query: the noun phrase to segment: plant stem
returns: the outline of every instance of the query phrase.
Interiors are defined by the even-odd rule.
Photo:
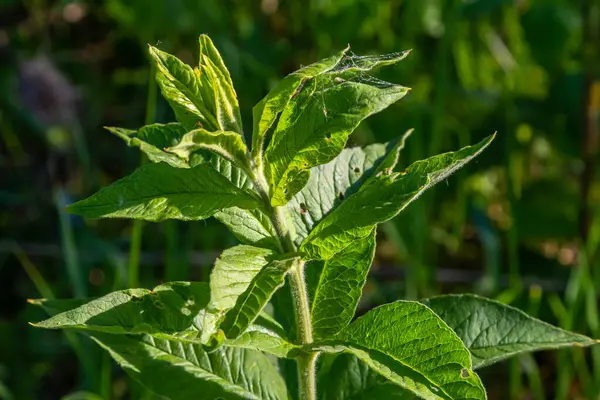
[[[298,344],[303,345],[313,343],[309,301],[304,274],[305,262],[299,259],[294,264],[288,276],[294,303],[294,312],[298,334],[297,339]],[[270,206],[269,188],[262,169],[254,165],[255,172],[254,183],[255,188],[259,192],[265,203],[265,207],[269,212],[271,221],[277,233],[280,250],[284,252],[297,252],[297,247],[293,239],[293,234],[288,226],[285,206]],[[297,364],[299,387],[299,400],[316,400],[317,387],[316,382],[316,361],[318,357],[318,352],[303,352],[296,358]]]
[[[312,343],[312,328],[310,314],[309,302],[304,275],[304,261],[300,260],[294,264],[289,275],[290,279],[290,284],[294,302],[294,309],[298,334],[297,339],[299,344],[303,345]],[[316,400],[316,360],[319,353],[301,353],[297,359],[297,363],[299,384],[299,395],[301,400]],[[278,234],[280,237],[282,247],[287,251],[297,251],[296,247],[292,240],[290,232],[287,226],[283,207],[274,207],[272,219]]]
[[[312,329],[307,291],[304,276],[304,261],[298,261],[292,268],[290,275],[290,281],[294,302],[294,306],[296,318],[296,323],[298,331],[298,341],[302,344],[307,344],[312,343]],[[299,384],[299,394],[301,400],[312,400],[316,399],[316,361],[319,353],[306,353],[302,352],[297,359],[297,363]]]

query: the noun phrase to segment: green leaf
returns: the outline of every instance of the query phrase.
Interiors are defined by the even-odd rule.
[[[210,113],[205,104],[202,94],[202,85],[198,78],[199,73],[175,57],[152,46],[149,46],[149,52],[151,57],[157,68],[156,79],[163,95],[173,110],[178,121],[188,130],[195,129],[201,127],[211,130],[219,130],[218,124],[214,115]]]
[[[353,354],[389,380],[425,399],[486,399],[486,393],[479,378],[471,369],[470,354],[456,334],[433,312],[427,307],[417,302],[399,301],[373,309],[341,331],[333,340],[318,341],[307,349],[331,353],[348,352]]]
[[[253,280],[275,254],[272,250],[245,245],[238,245],[224,251],[216,260],[210,276],[210,289],[211,293],[210,312],[206,317],[205,322],[206,329],[203,335],[203,341],[208,340],[208,336],[213,334],[227,312],[235,306],[238,298],[247,290]]]
[[[188,130],[199,128],[204,128],[210,131],[234,131],[241,134],[241,121],[238,102],[229,74],[218,52],[208,37],[204,35],[199,38],[200,48],[200,55],[199,66],[193,69],[175,57],[150,45],[149,52],[157,68],[156,78],[162,93],[173,109],[177,119]]]
[[[213,216],[227,226],[241,243],[267,248],[275,250],[278,246],[271,220],[260,210],[246,210],[235,207],[233,207],[219,211]]]
[[[176,155],[166,152],[165,148],[175,145],[181,140],[186,131],[180,123],[171,123],[167,124],[155,124],[144,126],[137,131],[113,127],[106,127],[107,130],[124,140],[128,146],[140,148],[148,157],[151,162],[165,162],[174,167],[179,168],[187,168],[190,166],[189,162]]]
[[[230,74],[223,61],[218,51],[211,40],[207,35],[200,35],[199,39],[200,51],[199,67],[201,72],[200,80],[204,77],[209,78],[208,84],[213,88],[215,100],[215,112],[219,125],[223,131],[233,131],[242,134],[242,126],[241,119],[237,97]]]
[[[212,314],[205,308],[209,302],[209,294],[208,283],[199,283],[174,282],[159,286],[151,291],[144,289],[131,289],[112,293],[97,299],[77,299],[55,300],[39,299],[29,300],[30,303],[41,307],[53,317],[33,326],[51,329],[71,329],[118,334],[146,333],[156,338],[172,340],[186,343],[205,344],[208,340],[201,340],[204,332],[208,339],[215,331],[215,326],[205,325],[205,321],[210,321]],[[272,354],[278,357],[291,357],[299,347],[290,342],[284,330],[276,321],[262,313],[246,330],[241,336],[234,340],[225,340],[226,346],[258,350]]]
[[[252,174],[251,168],[247,156],[247,150],[242,138],[238,133],[232,132],[209,132],[204,129],[196,129],[185,134],[177,144],[167,149],[168,152],[174,154],[180,158],[185,160],[189,160],[191,155],[201,149],[205,149],[215,153],[245,171],[248,175]]]
[[[444,320],[456,333],[462,340],[471,353],[473,361],[474,368],[484,367],[520,353],[574,346],[589,346],[599,342],[585,336],[560,329],[530,316],[522,311],[499,302],[473,295],[448,295],[436,297],[422,301]]]
[[[307,66],[289,75],[285,78],[264,98],[253,108],[253,127],[252,154],[257,164],[260,164],[265,137],[280,113],[281,113],[289,102],[305,84],[308,80],[335,67],[341,60],[348,49],[346,49],[341,52],[333,56]]]
[[[237,207],[232,207],[217,212],[214,216],[228,227],[241,243],[277,250],[279,246],[275,238],[276,234],[275,230],[269,217],[259,209],[251,210],[242,209]],[[212,166],[240,189],[253,190],[253,184],[245,173],[241,169],[219,156],[214,155],[209,159]]]
[[[300,248],[307,259],[317,259],[328,260],[355,240],[359,240],[368,236],[376,224],[387,221],[395,216],[428,189],[449,176],[477,156],[490,144],[495,136],[491,136],[476,145],[467,147],[456,152],[446,153],[413,163],[403,172],[389,172],[381,171],[375,178],[371,179],[356,193],[345,200],[316,226],[303,242]]]
[[[234,339],[240,336],[256,318],[270,299],[274,292],[282,286],[285,281],[285,277],[297,258],[292,256],[291,258],[279,259],[273,260],[266,264],[253,278],[246,289],[236,300],[235,306],[228,311],[220,327],[225,334],[226,338]]]
[[[375,253],[375,229],[368,238],[352,244],[329,260],[325,262],[319,280],[312,303],[311,316],[313,331],[313,335],[316,339],[332,337],[345,327],[353,319],[358,302],[361,296],[363,287]]]
[[[328,214],[352,194],[356,192],[365,181],[375,173],[380,164],[389,157],[395,159],[398,151],[400,140],[384,144],[373,144],[362,148],[358,147],[344,149],[333,161],[312,168],[309,180],[305,187],[291,199],[287,205],[296,233],[295,244],[300,245],[303,240],[313,228],[317,224]]]
[[[299,346],[291,343],[288,338],[284,330],[278,323],[273,320],[267,319],[263,312],[245,331],[242,335],[235,339],[226,339],[224,343],[227,346],[239,347],[257,350],[269,353],[279,357],[292,357],[297,353]]]
[[[255,277],[261,270],[265,266],[269,263],[269,259],[274,256],[275,252],[269,249],[261,248],[245,245],[238,245],[224,251],[216,260],[210,276],[211,302],[212,306],[223,313],[223,314],[235,306],[238,297],[247,290],[250,284]]]
[[[283,380],[267,357],[259,352],[247,349],[222,347],[210,353],[206,352],[201,346],[173,341],[157,339],[147,335],[121,336],[102,334],[93,334],[93,339],[110,353],[115,360],[130,376],[155,393],[173,400],[186,400],[199,397],[209,399],[255,399],[284,400],[288,399],[288,393]]]
[[[265,171],[272,191],[271,202],[274,206],[284,205],[307,184],[310,174],[310,168],[331,161],[342,151],[350,134],[363,119],[386,108],[406,95],[409,89],[402,86],[380,81],[364,75],[376,66],[393,64],[403,59],[407,52],[389,56],[361,58],[345,55],[332,67],[306,80],[297,88],[281,113],[272,138],[265,152]]]
[[[71,205],[67,208],[69,212],[92,218],[132,218],[158,222],[165,219],[198,220],[208,218],[218,211],[231,207],[246,209],[256,209],[262,205],[254,196],[238,188],[214,169],[205,163],[189,169],[177,169],[163,163],[145,165],[126,177],[101,190],[87,199]]]
[[[389,381],[374,371],[365,363],[352,354],[345,353],[337,356],[333,362],[330,370],[334,371],[336,379],[324,379],[318,383],[324,393],[323,400],[370,400],[374,399],[405,400],[417,398],[412,393]]]
[[[207,305],[209,301],[209,291],[207,283],[193,282],[174,282],[158,286],[152,290],[142,289],[132,289],[117,291],[93,300],[42,301],[38,303],[50,313],[59,312],[52,317],[33,326],[49,329],[75,329],[116,334],[143,333],[168,336],[175,335],[179,337],[193,339],[202,328],[202,320],[197,316]]]

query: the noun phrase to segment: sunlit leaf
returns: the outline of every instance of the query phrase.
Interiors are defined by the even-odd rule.
[[[375,230],[371,235],[365,239],[351,245],[324,263],[312,302],[311,315],[313,335],[316,339],[332,337],[342,329],[353,319],[358,302],[361,296],[363,287],[374,256],[375,248]]]
[[[253,278],[246,289],[236,298],[236,303],[227,313],[224,320],[219,327],[224,331],[226,338],[237,338],[245,331],[263,309],[275,291],[284,285],[285,277],[297,258],[292,257],[283,259],[275,259],[270,261],[265,265],[261,269]]]
[[[145,165],[130,175],[102,189],[87,199],[68,206],[69,212],[92,218],[129,218],[159,221],[166,219],[197,220],[208,218],[221,210],[233,207],[244,209],[255,209],[262,206],[257,198],[233,185],[230,181],[207,164],[202,164],[190,169],[182,169],[174,168],[164,163]]]
[[[201,149],[205,149],[215,153],[243,170],[248,174],[252,173],[247,154],[247,150],[242,138],[238,133],[232,132],[209,132],[204,129],[196,129],[183,135],[178,143],[166,150],[184,160],[189,160],[191,155]]]
[[[247,349],[222,347],[209,353],[204,350],[202,346],[160,339],[145,335],[125,336],[105,334],[92,334],[93,339],[111,354],[117,363],[133,378],[155,393],[173,400],[186,400],[200,396],[207,399],[228,399],[284,400],[288,399],[288,393],[283,380],[275,367],[267,357],[259,352]]]
[[[332,339],[315,342],[309,349],[332,353],[343,352],[352,353],[387,379],[425,399],[487,399],[486,393],[478,376],[472,371],[470,354],[456,334],[434,313],[428,307],[416,302],[398,301],[374,309],[360,317]]]
[[[281,112],[271,140],[265,152],[265,171],[271,187],[271,203],[276,206],[285,204],[306,185],[312,167],[330,162],[342,151],[350,134],[363,119],[384,109],[404,96],[409,91],[405,87],[374,79],[365,74],[372,69],[382,65],[388,65],[401,61],[408,52],[378,57],[355,57],[345,53],[337,59],[337,63],[319,72],[314,76],[302,79]]]
[[[198,318],[198,313],[207,306],[209,301],[209,291],[208,284],[199,282],[174,282],[158,286],[152,290],[144,289],[130,289],[114,292],[93,300],[41,301],[40,304],[50,313],[61,311],[52,317],[34,325],[48,329],[76,329],[117,334],[140,333],[187,336],[193,339],[202,327],[202,320]]]

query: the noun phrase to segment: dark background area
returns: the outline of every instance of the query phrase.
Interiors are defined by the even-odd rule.
[[[251,108],[287,73],[350,46],[357,55],[378,54],[414,49],[410,57],[398,65],[381,70],[377,77],[413,88],[406,98],[360,125],[348,143],[353,146],[386,141],[415,128],[400,160],[403,164],[474,143],[497,130],[497,139],[478,160],[421,198],[395,220],[380,226],[376,259],[358,312],[398,298],[415,299],[442,293],[472,292],[498,299],[562,327],[600,338],[597,291],[600,287],[597,251],[600,240],[600,188],[597,171],[600,100],[600,2],[596,0],[265,0],[250,1],[198,0],[20,1],[0,0],[0,399],[152,399],[151,395],[132,382],[96,346],[79,336],[39,330],[27,325],[45,317],[42,311],[28,304],[25,299],[45,297],[92,297],[136,284],[145,288],[171,280],[206,280],[215,256],[236,241],[218,221],[141,223],[141,251],[132,250],[132,221],[122,220],[87,220],[64,213],[64,206],[133,171],[140,164],[140,154],[103,129],[104,124],[136,129],[146,121],[167,122],[174,119],[168,105],[157,95],[147,56],[148,42],[195,64],[198,34],[206,33],[213,39],[231,72],[240,102],[246,135],[251,135]],[[480,372],[492,399],[600,399],[600,347],[590,350],[575,349],[527,355]]]

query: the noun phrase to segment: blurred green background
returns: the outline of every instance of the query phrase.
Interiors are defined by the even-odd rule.
[[[597,170],[600,99],[600,1],[596,0],[188,0],[26,1],[0,0],[0,399],[150,399],[154,398],[125,376],[109,359],[83,337],[35,329],[27,323],[45,318],[42,311],[26,303],[26,299],[44,297],[89,297],[132,286],[152,287],[160,282],[176,280],[206,280],[214,258],[236,241],[216,220],[184,224],[176,221],[137,224],[124,220],[86,220],[63,213],[64,206],[131,172],[141,163],[140,154],[101,128],[105,124],[135,129],[148,122],[166,122],[174,119],[169,107],[157,94],[147,55],[147,42],[195,63],[199,33],[210,34],[229,67],[240,101],[246,134],[251,134],[251,109],[286,73],[350,46],[359,56],[414,49],[407,61],[381,71],[377,77],[414,88],[408,97],[362,124],[352,136],[349,145],[363,145],[396,137],[411,127],[416,128],[402,156],[403,164],[475,142],[498,130],[496,142],[476,161],[409,207],[399,218],[380,227],[378,251],[359,311],[400,298],[416,299],[440,293],[476,292],[513,305],[550,322],[600,339],[598,308],[600,221],[600,187]],[[492,399],[600,399],[600,348],[588,348],[527,355],[480,372]]]

